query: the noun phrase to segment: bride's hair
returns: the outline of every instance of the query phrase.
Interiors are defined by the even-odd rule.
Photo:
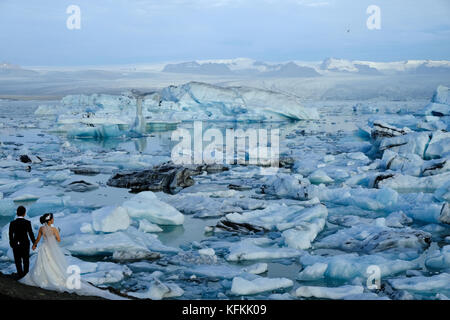
[[[49,221],[53,219],[53,214],[51,213],[46,213],[40,217],[40,220],[41,224],[47,223]]]

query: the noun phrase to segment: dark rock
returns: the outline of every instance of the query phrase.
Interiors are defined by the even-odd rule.
[[[295,159],[291,157],[281,157],[279,161],[279,167],[282,168],[286,168],[291,169],[293,166],[295,162]]]
[[[245,233],[243,234],[254,233],[260,233],[268,231],[264,228],[259,226],[255,226],[247,223],[240,223],[232,222],[228,220],[220,220],[215,227],[226,231],[232,232]]]
[[[205,171],[209,174],[222,172],[224,171],[228,171],[229,169],[228,167],[221,164],[209,164],[205,166],[201,169]]]
[[[70,183],[66,186],[66,190],[70,191],[79,192],[85,192],[94,190],[98,188],[99,186],[98,184],[90,183],[83,180],[79,180],[81,181],[74,181]]]
[[[431,113],[433,116],[442,117],[444,116],[444,114],[440,112],[436,111],[432,110],[434,111],[431,111]]]
[[[77,168],[71,168],[70,170],[75,174],[80,175],[84,175],[91,176],[98,175],[100,172],[101,171],[95,168],[83,167],[79,167]]]
[[[109,179],[107,183],[108,186],[131,189],[131,192],[136,193],[143,191],[163,191],[167,193],[173,193],[182,188],[190,187],[195,183],[191,176],[199,175],[205,172],[210,173],[210,174],[229,170],[229,168],[223,165],[218,164],[204,165],[193,165],[184,167],[168,162],[149,169],[140,171],[129,171],[119,172]]]
[[[42,288],[32,286],[28,286],[20,283],[15,280],[14,277],[0,273],[0,300],[104,300],[103,298],[91,296],[80,296],[74,293],[60,292],[42,289]]]
[[[20,161],[24,163],[32,163],[32,161],[28,155],[21,155],[20,157]]]
[[[239,191],[250,190],[253,188],[249,186],[244,186],[232,184],[229,184],[228,187],[228,189],[235,190]]]
[[[143,191],[163,191],[167,193],[173,193],[174,189],[179,188],[185,188],[193,185],[194,181],[191,176],[199,173],[183,167],[167,163],[166,163],[147,170],[126,172],[121,172],[117,173],[107,181],[107,185],[114,187],[131,189],[131,192],[137,193]]]

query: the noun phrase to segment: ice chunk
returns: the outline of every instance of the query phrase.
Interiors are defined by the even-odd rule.
[[[130,219],[127,213],[127,210],[122,207],[107,206],[92,212],[93,228],[95,231],[104,232],[115,232],[120,230],[124,230],[128,228],[130,224]]]
[[[327,287],[307,286],[303,286],[299,287],[296,291],[296,297],[305,297],[310,298],[310,297],[330,299],[342,299],[350,295],[362,294],[365,289],[361,286],[356,286],[347,285],[339,287]]]
[[[122,205],[127,211],[129,216],[133,218],[146,219],[150,222],[161,225],[181,225],[184,221],[184,216],[180,212],[170,205],[161,201],[150,191],[146,191],[138,194],[131,199],[123,203]]]
[[[314,188],[310,184],[309,180],[305,179],[301,176],[297,175],[293,175],[282,173],[278,173],[278,174],[270,176],[266,178],[262,187],[263,194],[264,193],[277,196],[281,198],[290,198],[302,200],[307,200],[312,198],[314,194]]]
[[[318,233],[322,231],[325,225],[325,218],[315,218],[308,221],[302,222],[294,228],[284,231],[282,235],[286,244],[290,247],[297,249],[306,249],[310,248],[312,243],[318,234]]]
[[[434,131],[425,153],[425,158],[431,159],[436,158],[441,158],[446,156],[450,154],[450,132],[438,131]]]
[[[378,187],[382,187],[389,188],[396,190],[403,193],[421,192],[433,192],[437,189],[445,185],[449,181],[450,177],[450,172],[443,172],[445,173],[430,176],[420,177],[415,177],[406,175],[398,174],[388,176],[384,179],[378,182]]]
[[[252,265],[251,265],[242,269],[243,272],[251,273],[252,274],[260,274],[264,273],[268,270],[268,266],[267,263],[257,263]]]
[[[407,134],[398,136],[384,139],[380,142],[379,149],[381,151],[390,150],[398,153],[399,154],[416,154],[423,158],[425,150],[430,140],[429,134],[424,132],[414,132]]]
[[[450,245],[445,245],[447,246],[442,247],[441,251],[436,252],[430,256],[425,260],[425,264],[428,268],[435,269],[445,269],[450,268]]]
[[[322,263],[318,262],[308,266],[301,271],[297,277],[298,280],[303,281],[314,281],[319,279],[324,278],[325,271],[326,271],[328,267],[328,263]]]
[[[161,300],[165,298],[179,297],[184,294],[184,290],[174,283],[162,283],[160,280],[156,279],[151,282],[148,291],[144,292],[128,292],[128,295],[136,297],[141,299]]]
[[[428,277],[422,276],[418,276],[414,277],[393,279],[389,280],[389,282],[392,286],[394,288],[398,290],[406,290],[418,292],[437,292],[443,290],[448,291],[450,287],[450,273],[443,273]]]
[[[443,204],[440,214],[439,219],[439,221],[443,223],[450,224],[450,206],[448,202],[447,202]]]
[[[247,223],[256,226],[262,227],[268,230],[276,229],[281,231],[301,225],[316,218],[326,218],[327,214],[327,210],[325,206],[319,204],[306,209],[303,206],[295,205],[288,206],[284,204],[272,203],[262,210],[257,210],[241,213],[243,214],[234,213],[226,215],[227,220],[237,223]]]
[[[0,199],[0,216],[14,216],[16,213],[16,205],[13,200],[9,199]]]
[[[124,265],[120,265],[108,262],[99,262],[95,272],[93,272],[82,275],[82,279],[91,283],[95,285],[105,285],[110,284],[117,283],[123,280],[127,276],[131,276],[132,272],[128,267]]]
[[[439,85],[434,94],[430,103],[417,113],[419,114],[424,115],[429,115],[446,116],[450,115],[450,101],[449,88],[441,85]]]
[[[318,184],[325,183],[325,184],[334,182],[334,180],[327,175],[323,170],[317,170],[311,174],[308,178],[312,184]]]
[[[357,278],[367,279],[367,268],[372,265],[376,265],[380,268],[382,277],[387,277],[408,270],[414,269],[419,267],[419,261],[408,261],[396,259],[392,260],[386,258],[378,254],[360,256],[354,253],[324,257],[326,256],[322,256],[305,254],[300,257],[300,263],[306,267],[316,265],[306,273],[302,274],[302,277],[306,277],[310,281],[323,279],[350,280]],[[327,264],[326,270],[322,272],[325,267],[323,264]]]
[[[85,256],[108,255],[112,255],[118,251],[125,251],[142,253],[144,251],[151,253],[150,250],[154,251],[177,252],[177,249],[164,246],[158,239],[156,235],[145,233],[141,233],[131,227],[130,227],[125,231],[119,231],[114,233],[100,234],[76,234],[63,238],[62,243],[72,254]]]
[[[243,278],[239,277],[235,277],[232,282],[231,292],[236,295],[250,295],[259,293],[269,291],[288,288],[293,286],[293,281],[289,279],[285,278],[259,278],[252,280],[247,280]]]
[[[300,251],[290,248],[281,248],[276,246],[264,247],[261,246],[269,244],[272,242],[268,239],[262,238],[250,239],[245,239],[237,243],[233,244],[230,248],[230,252],[226,259],[226,260],[231,261],[257,260],[262,259],[268,259],[291,258],[300,255]]]
[[[381,225],[373,225],[361,223],[350,228],[341,229],[335,233],[324,238],[315,244],[317,248],[331,248],[351,252],[357,251],[369,253],[391,250],[407,249],[413,249],[420,252],[427,248],[431,242],[431,234],[420,230],[415,230],[407,227],[402,229],[385,227]]]
[[[60,195],[63,193],[52,187],[27,187],[25,188],[20,190],[13,193],[10,197],[11,198],[15,201],[35,201],[42,197],[58,195]]]
[[[68,137],[79,138],[86,138],[99,139],[113,137],[117,137],[125,135],[125,132],[121,131],[118,125],[112,124],[114,125],[80,126],[74,127],[68,130],[67,135]]]
[[[157,225],[152,223],[147,220],[143,219],[139,220],[139,229],[137,230],[144,232],[151,232],[149,233],[156,232],[160,232],[164,231]]]
[[[209,256],[215,256],[215,252],[214,249],[210,248],[204,248],[206,249],[201,249],[198,251],[200,255]]]
[[[27,213],[30,217],[38,216],[48,212],[55,212],[63,210],[69,203],[70,197],[46,196],[48,197],[43,197],[38,199],[35,203],[33,203]]]

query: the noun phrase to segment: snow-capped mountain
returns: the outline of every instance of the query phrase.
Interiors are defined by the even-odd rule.
[[[343,59],[327,58],[320,65],[320,69],[324,72],[343,72],[352,73],[375,74],[415,73],[419,74],[450,73],[450,61],[415,60],[411,60],[392,62],[382,62],[360,61],[355,60],[353,61]]]
[[[37,74],[37,72],[30,70],[24,69],[18,65],[11,64],[9,63],[4,62],[0,63],[0,74],[1,76],[5,75],[10,76],[29,76]]]
[[[236,58],[238,59],[206,60],[168,64],[163,68],[162,72],[216,75],[233,75],[256,76],[279,77],[313,77],[335,73],[344,73],[368,75],[395,74],[407,73],[420,74],[441,74],[450,73],[450,61],[415,60],[411,60],[392,62],[377,62],[328,58],[322,61],[316,62],[292,61],[284,63],[272,63],[254,60],[246,58]]]
[[[163,68],[162,72],[199,74],[218,75],[233,75],[256,76],[281,77],[315,77],[320,75],[315,68],[307,66],[300,65],[294,62],[274,64],[243,58],[237,58],[239,59],[225,60],[211,60],[186,62],[175,64],[168,64]]]

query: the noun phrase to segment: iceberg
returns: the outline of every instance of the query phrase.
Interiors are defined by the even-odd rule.
[[[302,106],[297,97],[284,93],[260,89],[244,87],[223,87],[206,83],[196,82],[190,82],[180,86],[170,86],[159,91],[141,95],[138,99],[130,92],[119,95],[96,94],[88,95],[70,95],[63,98],[58,109],[61,113],[58,117],[57,123],[61,125],[85,124],[83,128],[72,127],[69,131],[71,136],[80,137],[100,137],[121,135],[117,128],[112,126],[124,125],[129,126],[132,131],[142,132],[144,123],[159,122],[171,122],[199,120],[256,121],[274,121],[318,119],[319,115],[316,109]],[[49,110],[43,107],[36,110],[36,115],[48,114]],[[142,102],[138,105],[143,109],[136,108],[139,98]]]

